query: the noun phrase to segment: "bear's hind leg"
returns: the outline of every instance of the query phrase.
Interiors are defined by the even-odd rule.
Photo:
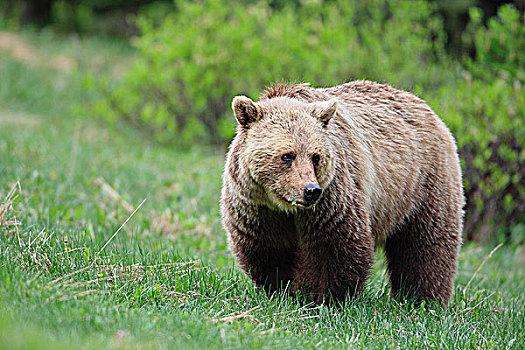
[[[400,229],[387,239],[385,247],[391,283],[392,295],[396,298],[411,296],[415,298],[418,302],[435,300],[444,306],[448,303],[453,291],[453,280],[456,274],[458,250],[461,243],[461,208],[453,202],[436,204],[428,201],[433,204],[423,204],[419,210]]]

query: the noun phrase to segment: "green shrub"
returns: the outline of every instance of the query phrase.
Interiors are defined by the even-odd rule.
[[[70,1],[58,0],[53,3],[52,8],[52,15],[53,21],[57,30],[65,32],[87,32],[93,29],[94,25],[94,19],[93,8],[83,3],[75,4]]]
[[[485,78],[488,76],[499,75],[502,71],[510,75],[510,78],[525,82],[525,27],[522,22],[520,12],[511,5],[504,5],[498,11],[498,16],[489,19],[487,29],[481,25],[482,14],[480,10],[476,8],[471,9],[470,15],[471,17],[470,29],[469,31],[474,39],[476,53],[474,61],[470,61],[468,65],[471,72],[478,78]]]
[[[498,17],[490,19],[487,29],[479,24],[480,12],[476,10],[470,11],[473,18],[476,52],[475,60],[469,60],[466,65],[469,69],[454,87],[444,86],[437,96],[439,113],[447,122],[456,136],[463,164],[464,180],[467,202],[465,224],[465,230],[468,239],[481,240],[489,236],[495,236],[498,232],[508,235],[512,226],[525,222],[525,92],[523,88],[525,73],[525,31],[517,10],[510,6],[502,6],[498,13]]]
[[[317,86],[332,85],[359,78],[396,82],[398,86],[411,89],[416,83],[425,86],[437,85],[448,78],[432,63],[444,53],[440,20],[431,16],[432,7],[424,1],[393,0],[388,2],[374,0],[364,7],[357,1],[306,1],[298,5],[272,9],[267,2],[257,2],[247,5],[235,5],[231,2],[216,0],[177,3],[177,11],[167,16],[159,27],[143,16],[138,22],[142,35],[138,41],[139,59],[120,84],[103,86],[105,98],[96,109],[108,120],[123,119],[146,131],[159,141],[167,142],[176,140],[189,143],[206,138],[212,142],[224,142],[232,138],[234,126],[230,108],[231,98],[239,93],[256,97],[263,87],[277,80],[300,82],[308,81]]]
[[[425,1],[375,0],[364,5],[357,1],[306,1],[273,8],[263,1],[239,6],[223,0],[201,0],[176,4],[177,11],[166,16],[160,25],[145,17],[138,18],[142,34],[138,42],[139,58],[120,83],[100,82],[99,89],[104,95],[92,108],[92,112],[112,124],[122,121],[132,124],[158,141],[185,144],[208,142],[223,143],[233,136],[234,122],[230,109],[232,96],[245,94],[255,98],[264,86],[274,81],[310,82],[316,86],[327,86],[362,78],[393,83],[398,87],[415,91],[429,100],[451,128],[457,140],[464,172],[464,180],[467,200],[465,226],[466,238],[480,240],[486,237],[499,237],[496,233],[525,232],[515,227],[523,227],[525,207],[525,96],[523,90],[525,57],[524,28],[517,11],[509,6],[501,7],[498,17],[489,20],[487,27],[481,25],[481,11],[473,9],[469,32],[475,45],[475,59],[466,59],[462,70],[447,57],[444,50],[444,36],[441,21],[433,13],[433,6]]]
[[[524,220],[525,204],[525,94],[520,82],[501,77],[489,82],[476,79],[465,79],[459,82],[456,89],[444,88],[441,95],[439,110],[456,137],[463,166],[465,193],[467,200],[465,226],[466,238],[480,240],[494,234],[493,230],[507,228]]]

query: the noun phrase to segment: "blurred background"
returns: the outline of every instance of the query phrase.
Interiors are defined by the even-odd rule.
[[[235,124],[230,109],[231,97],[242,93],[256,99],[263,87],[275,81],[309,82],[316,87],[336,85],[350,80],[367,79],[386,83],[412,92],[426,100],[451,129],[459,145],[467,199],[465,229],[465,240],[525,244],[525,52],[524,1],[459,0],[437,1],[374,0],[370,1],[305,0],[243,1],[208,0],[192,1],[27,0],[21,1],[0,0],[0,103],[3,108],[39,113],[46,110],[75,118],[90,118],[109,130],[129,130],[152,144],[185,152],[197,146],[218,151],[222,156],[234,133]],[[218,167],[214,176],[221,177]]]

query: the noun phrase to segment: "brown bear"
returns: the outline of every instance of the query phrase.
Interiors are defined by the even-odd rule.
[[[257,286],[263,286],[269,294],[281,289],[306,292],[317,303],[333,300],[340,301],[363,290],[372,264],[375,245],[384,245],[393,297],[412,295],[418,301],[427,300],[446,305],[452,293],[461,238],[464,199],[460,166],[454,139],[445,125],[424,101],[409,93],[369,81],[355,81],[331,88],[311,88],[309,84],[289,85],[279,84],[269,87],[256,103],[245,96],[234,97],[232,106],[238,125],[236,135],[230,147],[224,172],[221,205],[223,224],[229,235],[230,246],[243,270],[247,272]]]

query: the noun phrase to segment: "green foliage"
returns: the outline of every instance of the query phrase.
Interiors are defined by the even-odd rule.
[[[455,87],[444,86],[436,96],[441,114],[451,128],[457,139],[464,170],[464,181],[467,201],[465,231],[469,239],[481,240],[498,232],[509,234],[509,228],[525,220],[525,92],[523,86],[525,75],[525,28],[517,10],[510,6],[502,6],[497,17],[490,20],[487,28],[479,25],[480,12],[476,10],[471,11],[473,27],[476,39],[476,59],[468,62],[469,71],[465,72]]]
[[[74,4],[70,1],[60,0],[53,3],[52,10],[52,17],[57,30],[67,32],[78,32],[80,33],[89,31],[93,29],[95,18],[94,20],[93,8],[84,3]]]
[[[358,78],[393,81],[410,90],[415,84],[431,86],[446,80],[447,74],[438,74],[437,67],[431,64],[444,53],[440,19],[431,16],[432,7],[424,1],[393,0],[386,5],[383,1],[375,0],[363,7],[359,2],[337,1],[331,2],[307,1],[297,6],[284,6],[280,9],[272,9],[268,3],[259,1],[249,5],[241,5],[219,0],[202,0],[177,3],[177,11],[167,16],[160,26],[155,26],[153,21],[141,16],[138,23],[142,33],[138,43],[139,59],[129,71],[122,83],[114,85],[101,84],[105,97],[95,109],[107,120],[123,119],[145,130],[160,142],[177,140],[188,143],[207,137],[212,142],[225,142],[234,134],[230,106],[231,98],[237,94],[256,96],[265,85],[278,80],[309,82],[317,86],[327,86]]]
[[[185,144],[206,141],[219,143],[229,140],[233,136],[234,120],[231,115],[230,102],[233,96],[243,94],[256,97],[263,87],[274,81],[310,82],[316,86],[328,86],[359,78],[391,82],[402,88],[418,91],[427,97],[452,129],[458,141],[464,172],[467,201],[465,231],[469,239],[479,239],[495,235],[496,231],[509,233],[509,228],[524,220],[525,204],[524,120],[525,35],[519,12],[509,5],[501,7],[497,17],[490,19],[486,28],[481,22],[482,14],[479,9],[471,9],[471,19],[466,36],[470,36],[475,46],[475,59],[466,58],[462,68],[445,54],[443,28],[439,18],[432,15],[434,8],[426,1],[373,1],[364,6],[356,1],[311,1],[271,7],[267,2],[251,2],[246,6],[219,0],[202,0],[193,2],[179,2],[175,13],[168,14],[160,25],[145,16],[138,18],[142,34],[138,42],[139,57],[121,82],[114,84],[100,79],[98,85],[104,96],[92,107],[95,114],[113,124],[122,120],[133,125],[158,141]]]
[[[511,5],[504,5],[499,10],[497,16],[489,19],[487,27],[481,25],[482,14],[480,10],[476,8],[471,9],[470,16],[471,16],[470,31],[473,35],[476,51],[475,61],[469,65],[470,70],[478,77],[483,79],[488,76],[500,74],[502,71],[510,75],[511,80],[515,79],[525,84],[525,27],[521,18],[520,12]]]
[[[495,233],[494,229],[504,229],[508,233],[508,228],[524,220],[525,183],[525,130],[523,126],[525,121],[525,94],[520,84],[503,78],[499,78],[489,82],[478,80],[463,80],[458,83],[458,90],[444,90],[440,96],[440,110],[451,128],[457,139],[464,172],[464,182],[467,200],[465,224],[465,231],[469,239],[481,240]]]
[[[464,167],[467,207],[465,230],[469,239],[480,239],[493,234],[494,228],[510,227],[524,220],[524,132],[522,127],[525,105],[522,87],[525,57],[523,27],[517,11],[510,6],[502,7],[497,18],[490,19],[487,28],[481,24],[481,12],[476,9],[471,10],[470,32],[475,44],[476,58],[467,60],[462,78],[454,78],[455,70],[445,55],[441,22],[431,15],[432,7],[425,2],[402,1],[374,2],[365,7],[353,2],[311,2],[273,8],[264,2],[234,6],[219,0],[177,3],[177,12],[167,15],[159,27],[146,17],[140,17],[139,24],[143,34],[138,42],[139,58],[130,69],[122,82],[112,85],[102,80],[100,85],[106,96],[94,105],[94,113],[113,123],[120,120],[129,122],[161,142],[175,142],[187,144],[206,138],[213,143],[231,139],[234,124],[229,105],[232,96],[239,94],[256,96],[266,84],[278,80],[311,82],[317,86],[327,86],[358,78],[392,81],[404,88],[426,91],[456,136]]]

